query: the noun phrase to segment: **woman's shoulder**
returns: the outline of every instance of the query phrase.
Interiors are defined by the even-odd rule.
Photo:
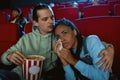
[[[91,47],[92,47],[99,44],[101,42],[100,38],[96,35],[89,35],[88,37],[87,35],[85,42],[86,40],[86,44],[90,46]]]
[[[99,40],[99,37],[96,35],[90,35],[86,37],[86,40]]]

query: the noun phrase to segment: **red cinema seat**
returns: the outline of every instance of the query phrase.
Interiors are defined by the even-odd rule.
[[[83,8],[84,17],[88,17],[97,16],[108,16],[109,14],[109,6],[108,5],[100,4],[101,5],[97,5],[93,6],[94,5],[87,6]]]
[[[25,17],[29,22],[29,14],[31,14],[31,12],[34,7],[32,6],[22,6],[20,7],[22,11],[22,16]]]
[[[24,30],[25,34],[31,32],[32,32],[32,23],[26,23],[24,27]]]
[[[66,18],[72,21],[74,21],[74,20],[79,18],[79,12],[78,8],[68,7],[64,8],[62,8],[54,11],[55,17],[56,20],[63,19],[61,18]]]
[[[120,4],[116,4],[114,7],[114,12],[115,16],[120,16]]]
[[[65,5],[60,5],[52,7],[52,9],[53,11],[61,8],[65,8]]]
[[[8,14],[4,13],[0,13],[0,23],[9,23],[9,18],[10,18]]]
[[[114,15],[114,7],[116,4],[120,4],[120,1],[113,1],[115,0],[111,1],[108,2],[110,11],[111,11],[111,14]]]
[[[4,24],[0,24],[0,56],[9,48],[18,41],[18,40],[21,36],[21,32],[19,26],[16,24],[10,23],[6,23]]]

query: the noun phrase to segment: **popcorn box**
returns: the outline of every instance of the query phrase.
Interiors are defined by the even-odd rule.
[[[23,66],[22,64],[23,72],[23,80],[40,80],[42,70],[43,62],[45,59],[45,57],[37,55],[29,55],[24,61]]]

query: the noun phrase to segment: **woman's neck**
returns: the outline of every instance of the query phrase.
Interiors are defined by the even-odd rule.
[[[75,39],[74,44],[72,48],[75,49],[77,49],[78,42],[77,39]]]

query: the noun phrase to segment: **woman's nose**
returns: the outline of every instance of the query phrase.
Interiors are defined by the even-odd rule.
[[[64,37],[60,37],[60,38],[62,42],[66,39]]]

